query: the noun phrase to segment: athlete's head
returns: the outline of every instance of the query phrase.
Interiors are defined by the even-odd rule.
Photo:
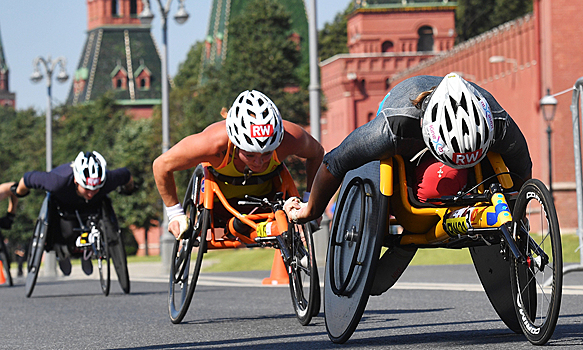
[[[485,157],[492,142],[494,131],[494,123],[490,108],[486,100],[478,90],[455,73],[450,73],[444,77],[440,84],[434,90],[423,102],[422,108],[423,112],[422,129],[423,139],[434,157],[443,163],[454,168],[468,168],[478,163]]]
[[[284,130],[281,116],[279,111],[275,104],[266,96],[261,92],[254,90],[250,91],[248,90],[243,92],[237,97],[229,111],[226,120],[226,127],[229,138],[234,145],[243,151],[255,153],[267,153],[276,149],[280,144],[284,136]]]
[[[76,183],[83,188],[89,190],[96,190],[102,187],[106,180],[106,161],[97,151],[83,153],[81,151],[76,158],[73,165],[73,172]]]

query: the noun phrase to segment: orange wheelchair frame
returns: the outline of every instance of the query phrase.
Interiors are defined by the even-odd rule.
[[[318,314],[320,306],[320,289],[312,235],[313,227],[311,223],[300,225],[290,223],[283,209],[284,198],[298,196],[298,192],[290,173],[284,165],[280,173],[272,179],[274,188],[279,189],[274,200],[246,196],[245,200],[239,201],[239,205],[250,205],[270,212],[243,214],[233,207],[222,192],[215,177],[209,169],[210,163],[201,163],[193,172],[183,203],[185,212],[189,215],[189,228],[180,240],[175,241],[170,274],[169,305],[169,312],[172,323],[180,323],[184,317],[191,302],[202,265],[202,259],[208,249],[224,249],[262,247],[272,247],[279,250],[288,277],[292,301],[297,318],[302,325],[307,325],[313,316]],[[221,237],[212,212],[218,204],[222,205],[231,216]],[[198,248],[196,258],[192,257],[194,248]],[[191,257],[197,261],[191,267]]]
[[[535,179],[526,180],[518,192],[512,190],[513,184],[511,175],[499,154],[491,152],[486,156],[495,174],[483,180],[481,164],[473,167],[477,185],[464,193],[432,199],[425,203],[418,202],[407,184],[406,164],[400,156],[369,163],[348,173],[344,180],[333,219],[325,273],[324,305],[328,337],[337,344],[347,341],[355,330],[364,311],[369,295],[380,295],[393,286],[409,264],[419,248],[469,248],[477,273],[492,305],[504,323],[515,332],[524,334],[532,344],[545,344],[553,334],[558,318],[562,287],[562,257],[559,225],[552,197],[543,183]],[[396,233],[390,226],[402,226],[402,232]],[[382,246],[387,248],[381,258]],[[488,189],[483,185],[490,181]]]

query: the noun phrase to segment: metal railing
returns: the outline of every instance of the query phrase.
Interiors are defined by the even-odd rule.
[[[571,107],[574,144],[574,158],[575,166],[576,186],[577,208],[578,223],[577,232],[579,239],[579,245],[578,249],[580,253],[580,259],[579,264],[565,266],[563,270],[564,274],[574,271],[583,271],[583,199],[582,168],[580,134],[581,136],[580,125],[580,111],[583,110],[583,101],[581,98],[583,91],[583,76],[576,81],[574,88]]]

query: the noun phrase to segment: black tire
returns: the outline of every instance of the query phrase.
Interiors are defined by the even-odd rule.
[[[110,290],[110,255],[108,247],[108,241],[105,234],[105,228],[102,220],[100,222],[99,228],[100,232],[99,239],[96,250],[97,254],[96,258],[97,262],[101,289],[104,295],[108,297]]]
[[[535,345],[543,345],[549,340],[553,333],[558,319],[562,292],[563,268],[561,241],[558,220],[552,196],[543,183],[539,180],[531,179],[524,184],[519,193],[513,212],[513,233],[518,247],[525,261],[521,261],[511,256],[511,283],[515,308],[518,319],[523,332],[529,341]]]
[[[347,341],[355,330],[361,318],[367,303],[374,279],[381,248],[382,238],[386,232],[387,224],[388,197],[383,196],[380,192],[378,187],[379,171],[379,162],[372,162],[347,174],[335,211],[330,237],[325,273],[324,307],[326,326],[329,338],[335,343],[343,343]]]
[[[189,227],[182,239],[175,242],[172,255],[173,259],[170,268],[169,293],[168,299],[169,315],[172,323],[177,324],[181,322],[186,314],[192,300],[201,268],[204,255],[207,250],[207,244],[206,235],[211,223],[211,217],[210,212],[206,209],[199,207],[200,192],[203,175],[200,164],[195,170],[188,185],[184,201],[184,210],[190,212],[190,219]],[[193,257],[193,249],[198,246],[195,265],[191,263]]]
[[[0,242],[0,261],[2,261],[3,268],[6,281],[5,283],[9,286],[13,286],[13,282],[12,277],[10,271],[10,265],[8,257],[9,255],[7,248],[2,239]]]
[[[107,197],[103,200],[102,211],[102,222],[108,242],[108,250],[116,272],[120,286],[125,294],[130,294],[130,281],[127,263],[127,258],[124,244],[120,229],[118,224],[116,215],[111,204],[111,200]]]
[[[303,225],[298,225],[290,224],[288,230],[286,240],[289,244],[288,248],[291,256],[290,261],[285,262],[288,271],[291,296],[293,305],[298,321],[303,325],[309,324],[313,316],[319,314],[320,303],[320,297],[319,280],[314,247],[312,224],[308,223]]]
[[[35,286],[39,271],[47,237],[49,221],[48,220],[49,216],[48,214],[50,193],[49,195],[48,193],[44,200],[38,217],[35,226],[33,236],[31,239],[28,251],[27,264],[27,275],[25,285],[26,298],[31,296]]]

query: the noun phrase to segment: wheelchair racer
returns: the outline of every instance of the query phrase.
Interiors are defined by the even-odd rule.
[[[321,216],[330,200],[341,184],[346,173],[371,161],[386,159],[400,154],[406,162],[411,162],[415,168],[417,198],[421,201],[446,195],[454,195],[466,186],[468,169],[481,162],[489,151],[499,153],[511,172],[519,176],[514,183],[514,189],[519,189],[523,182],[531,177],[532,165],[526,141],[522,133],[514,121],[489,92],[473,83],[469,83],[454,72],[443,77],[429,76],[411,77],[396,85],[384,98],[374,119],[350,133],[338,147],[327,153],[316,175],[309,200],[306,204],[297,199],[288,200],[285,209],[291,219],[303,223]],[[483,162],[484,170],[490,165]]]
[[[153,164],[154,176],[158,190],[163,200],[169,220],[168,230],[179,240],[188,227],[188,220],[179,201],[173,172],[195,167],[203,161],[212,164],[212,171],[217,179],[222,192],[226,198],[243,198],[244,194],[266,197],[277,191],[268,177],[279,174],[280,164],[289,156],[295,155],[306,160],[307,192],[309,192],[316,172],[323,159],[324,151],[322,146],[299,125],[283,120],[277,107],[267,96],[260,92],[247,90],[239,94],[226,115],[226,119],[212,124],[200,133],[186,137],[156,159]],[[213,210],[214,217],[218,218],[217,211],[221,209],[216,206]]]
[[[16,182],[8,182],[0,184],[0,202],[8,198],[8,206],[6,214],[2,217],[0,217],[0,229],[10,229],[14,221],[18,200],[15,194],[12,193],[11,188]]]
[[[50,193],[49,210],[49,226],[46,247],[47,251],[54,249],[57,255],[59,266],[64,275],[69,275],[71,271],[70,256],[79,252],[79,248],[90,245],[86,237],[81,237],[74,231],[80,227],[77,215],[85,219],[87,215],[99,212],[102,202],[106,195],[119,187],[118,191],[123,194],[131,194],[134,190],[134,181],[128,169],[124,168],[110,170],[106,168],[106,160],[96,151],[84,153],[80,151],[74,162],[60,165],[49,172],[33,171],[25,173],[18,183],[13,185],[11,189],[16,196],[23,197],[27,195],[31,189],[40,189]],[[82,270],[89,276],[93,270],[90,255],[82,258]]]

